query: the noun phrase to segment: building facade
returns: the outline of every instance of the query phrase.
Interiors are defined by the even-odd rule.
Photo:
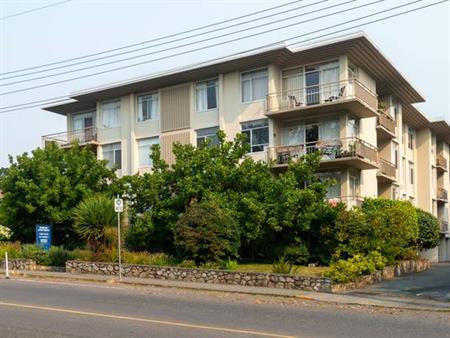
[[[176,142],[200,145],[206,138],[215,143],[217,130],[223,130],[231,140],[237,133],[247,134],[253,159],[272,162],[274,170],[283,170],[289,161],[309,152],[320,150],[323,154],[319,176],[335,178],[336,185],[328,190],[328,199],[341,200],[351,206],[360,204],[364,197],[379,197],[408,200],[414,205],[434,214],[441,222],[441,246],[423,253],[434,261],[450,261],[449,209],[448,196],[449,189],[450,125],[444,121],[430,121],[411,104],[424,101],[422,95],[405,79],[363,33],[293,49],[282,46],[213,63],[194,66],[151,77],[146,77],[75,93],[68,102],[43,108],[67,117],[67,132],[43,136],[43,142],[55,141],[65,147],[75,140],[92,147],[99,158],[108,160],[109,165],[116,167],[118,176],[151,171],[150,151],[153,144],[160,144],[162,157],[169,163],[173,163],[172,145]]]

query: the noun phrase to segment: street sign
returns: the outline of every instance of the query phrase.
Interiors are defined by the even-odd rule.
[[[36,227],[36,245],[37,245],[43,248],[43,249],[47,251],[50,249],[52,241],[52,229],[50,224],[37,224]]]
[[[114,200],[114,204],[115,212],[123,212],[123,200],[120,198],[115,198]]]

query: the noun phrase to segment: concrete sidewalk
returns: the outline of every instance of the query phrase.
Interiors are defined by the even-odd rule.
[[[110,276],[89,274],[74,274],[63,272],[31,271],[13,271],[9,273],[12,280],[19,277],[38,279],[49,279],[69,281],[77,281],[109,283],[113,283],[125,285],[135,285],[178,288],[209,291],[237,293],[268,296],[293,297],[307,300],[341,304],[373,306],[417,310],[440,311],[450,311],[450,303],[417,298],[400,296],[396,297],[392,296],[385,297],[378,295],[364,295],[327,293],[323,293],[295,290],[222,284],[199,283],[191,282],[124,277],[121,282],[117,279]],[[5,271],[0,268],[0,274],[4,279]]]

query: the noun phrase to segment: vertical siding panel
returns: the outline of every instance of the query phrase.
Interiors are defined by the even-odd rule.
[[[190,85],[180,86],[161,90],[161,128],[162,132],[181,129],[190,128]]]
[[[190,144],[190,132],[191,131],[187,130],[180,131],[171,133],[165,133],[161,134],[160,138],[161,156],[169,165],[174,163],[175,158],[172,151],[173,147],[173,144],[178,142],[182,144]]]

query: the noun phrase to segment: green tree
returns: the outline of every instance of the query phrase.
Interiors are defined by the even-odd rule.
[[[240,241],[239,225],[233,217],[216,203],[211,201],[204,200],[189,206],[178,222],[174,232],[176,250],[182,259],[192,259],[198,264],[208,262],[218,262],[238,257]]]
[[[423,209],[416,208],[419,226],[418,247],[420,250],[433,248],[439,245],[440,235],[440,227],[439,220],[431,214],[422,210]]]
[[[114,171],[107,169],[105,161],[98,161],[93,151],[85,147],[80,147],[75,144],[70,149],[61,149],[55,143],[50,143],[43,149],[39,148],[33,151],[31,155],[25,153],[14,159],[10,156],[10,167],[3,171],[0,177],[0,189],[4,195],[0,207],[0,223],[10,228],[13,233],[12,239],[24,242],[33,242],[35,235],[35,225],[41,223],[50,223],[53,227],[54,244],[72,247],[80,244],[79,238],[73,229],[72,210],[86,197],[94,193],[108,190],[115,179]]]
[[[240,256],[272,261],[281,254],[289,254],[291,260],[302,261],[308,253],[304,249],[303,236],[325,204],[325,196],[328,183],[320,181],[315,175],[319,165],[320,154],[310,154],[290,164],[285,173],[274,175],[270,163],[256,162],[247,155],[249,148],[245,136],[239,135],[232,141],[226,141],[224,132],[218,132],[218,145],[207,145],[203,147],[175,144],[173,148],[175,163],[170,166],[160,158],[159,147],[154,145],[152,155],[154,169],[152,173],[126,178],[126,184],[130,186],[132,229],[137,223],[142,231],[144,219],[146,223],[145,227],[150,231],[148,246],[144,249],[140,243],[139,248],[150,251],[160,249],[173,250],[174,234],[179,220],[189,206],[204,200],[213,201],[222,208],[228,211],[240,226],[241,240]]]
[[[112,197],[102,194],[98,194],[87,198],[80,203],[73,211],[75,232],[83,239],[84,239],[94,252],[98,252],[102,248],[114,243],[110,243],[108,236],[115,230],[117,222],[117,216],[114,210],[114,203]]]

